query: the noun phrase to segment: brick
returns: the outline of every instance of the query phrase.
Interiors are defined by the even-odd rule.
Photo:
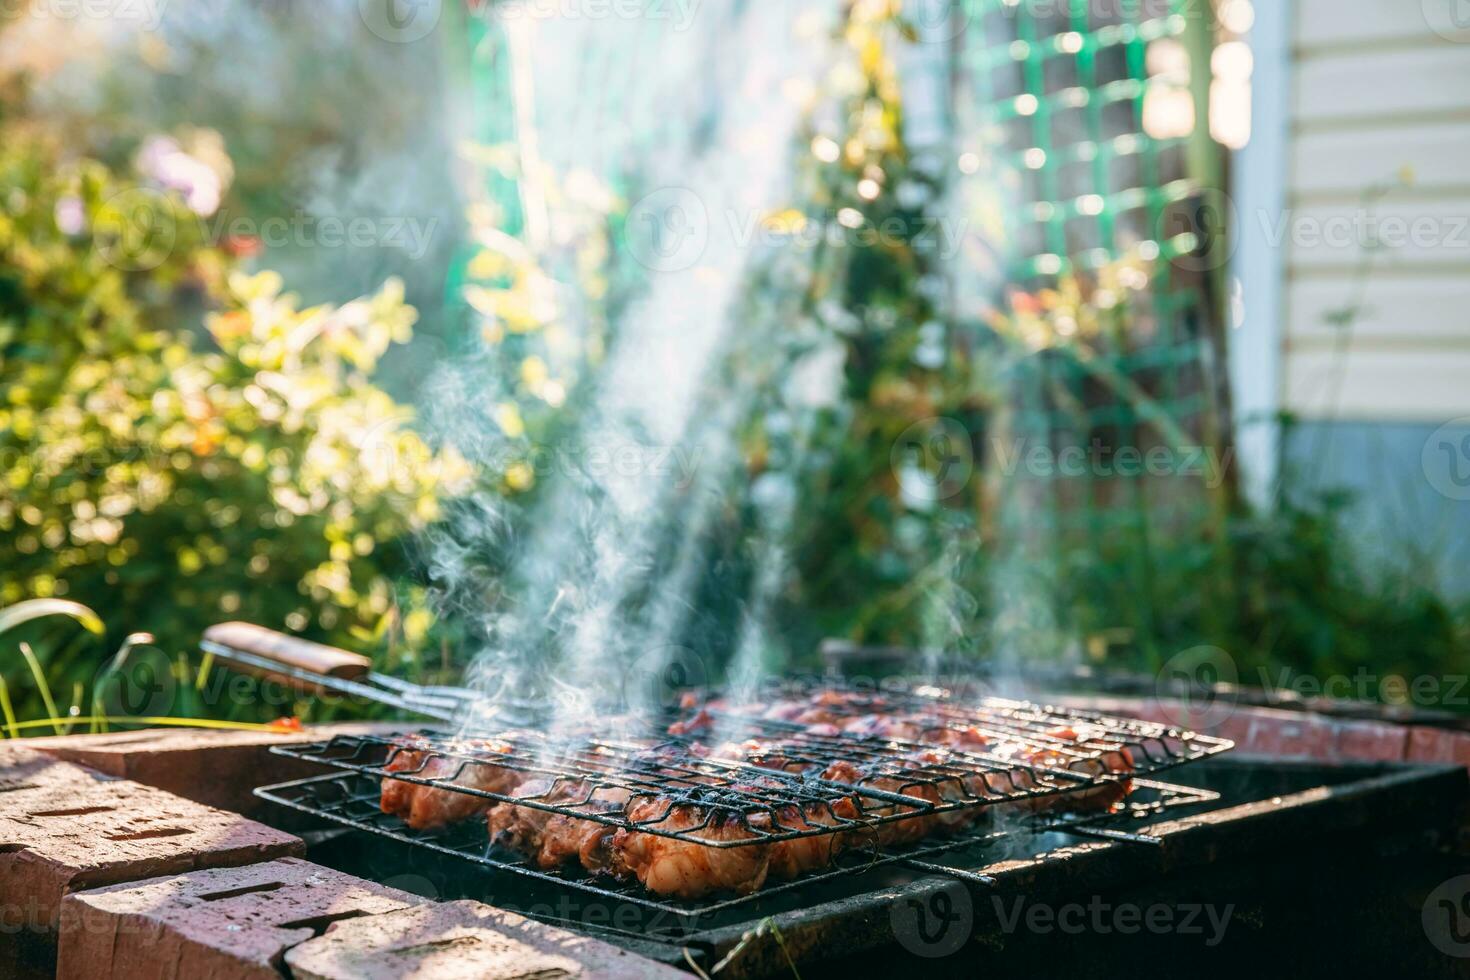
[[[1404,759],[1407,749],[1409,731],[1407,727],[1379,722],[1354,720],[1339,722],[1336,726],[1336,758],[1347,761],[1398,761]]]
[[[291,821],[285,812],[252,794],[255,787],[308,777],[327,771],[323,766],[271,754],[270,747],[326,739],[336,735],[402,729],[405,725],[344,724],[314,727],[294,733],[176,729],[157,729],[25,740],[27,747],[116,776],[148,785],[203,804],[251,816],[266,816],[277,826],[305,826],[300,820]]]
[[[111,781],[111,777],[32,750],[14,742],[0,743],[0,813],[5,812],[7,806],[40,795],[58,792],[57,787],[68,784],[87,784]]]
[[[69,892],[207,867],[236,865],[303,853],[302,840],[240,816],[197,804],[145,786],[30,753],[9,756],[0,779],[16,788],[0,794],[0,925],[42,932],[53,929],[62,897]]]
[[[1413,761],[1438,762],[1452,762],[1470,767],[1470,733],[1420,726],[1409,729],[1406,759]]]
[[[423,899],[292,857],[245,867],[210,869],[72,894],[66,898],[61,919],[57,980],[151,977],[209,977],[213,980],[279,980],[286,950],[321,933],[335,921],[411,908]]]
[[[470,900],[419,906],[405,911],[336,923],[321,937],[302,943],[286,953],[286,961],[295,980],[404,980],[411,977],[433,977],[439,980],[504,980],[511,978],[593,976],[610,980],[664,980],[687,979],[687,974],[590,938],[545,925]]]
[[[1312,714],[1264,708],[1238,708],[1222,728],[1226,736],[1235,740],[1239,751],[1281,758],[1328,760],[1334,758],[1336,750],[1336,728],[1333,722]]]

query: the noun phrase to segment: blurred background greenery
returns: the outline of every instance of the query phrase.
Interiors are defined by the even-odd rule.
[[[525,213],[526,146],[516,142],[504,37],[482,18],[452,10],[425,43],[384,44],[348,5],[234,1],[167,10],[157,31],[10,13],[0,34],[0,606],[57,598],[85,606],[26,606],[0,637],[6,720],[133,713],[249,720],[331,714],[317,705],[219,696],[196,650],[201,629],[224,619],[246,620],[370,653],[384,670],[423,680],[457,679],[476,630],[476,594],[493,588],[549,494],[543,454],[574,427],[641,277],[625,246],[640,174],[569,169],[536,177],[556,227],[539,238]],[[1072,663],[1151,673],[1182,650],[1219,647],[1249,682],[1283,667],[1319,676],[1370,669],[1380,676],[1460,671],[1470,640],[1470,607],[1406,565],[1365,560],[1343,529],[1349,497],[1284,480],[1269,510],[1245,504],[1231,465],[1231,420],[1218,365],[1229,355],[1207,234],[1157,234],[1171,212],[1201,233],[1200,207],[1225,170],[1226,152],[1195,131],[1158,139],[1154,171],[1133,176],[1150,208],[1142,234],[1082,244],[1008,224],[1009,179],[986,169],[1002,152],[943,158],[915,147],[903,71],[935,43],[901,2],[837,3],[819,25],[835,54],[808,94],[791,152],[791,200],[761,220],[778,238],[851,221],[886,232],[815,249],[795,287],[781,247],[754,262],[740,309],[770,342],[738,349],[709,381],[710,406],[739,391],[738,456],[719,484],[738,487],[696,531],[691,612],[677,640],[713,665],[726,664],[774,538],[783,558],[760,603],[766,662],[811,668],[823,638],[942,651],[985,662]],[[1065,478],[1014,462],[1014,453],[1096,445],[1215,460],[1216,470]],[[431,419],[449,403],[428,379],[444,360],[470,364],[487,380],[477,424],[495,435],[494,452],[469,452]],[[1017,120],[993,109],[1026,97],[977,87],[954,106],[979,144]],[[113,673],[142,666],[169,681],[159,704],[119,704]],[[984,248],[941,255],[933,246],[934,215],[965,215]],[[446,542],[475,555],[474,579],[448,587],[434,570]],[[1141,142],[1147,72],[1120,62],[1127,102]],[[1158,17],[1186,45],[1215,43],[1168,19],[1186,4],[1165,4]],[[329,233],[365,218],[375,233],[331,247]],[[835,366],[836,388],[813,398],[812,366]],[[494,534],[462,516],[499,500]],[[1001,41],[972,30],[975,63]]]

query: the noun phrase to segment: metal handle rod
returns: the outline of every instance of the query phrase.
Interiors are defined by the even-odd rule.
[[[463,705],[436,698],[426,698],[400,691],[389,691],[373,685],[312,672],[207,640],[202,640],[200,647],[227,664],[235,664],[291,678],[304,684],[345,695],[358,697],[409,712],[420,714],[448,722],[456,722],[457,710]]]

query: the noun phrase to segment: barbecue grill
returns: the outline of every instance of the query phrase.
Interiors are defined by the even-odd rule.
[[[726,739],[768,741],[779,746],[775,758],[731,759],[708,753],[692,735],[667,735],[667,718],[647,725],[639,735],[554,737],[528,728],[488,736],[503,751],[485,752],[479,739],[428,730],[405,735],[339,735],[323,741],[273,748],[278,754],[330,766],[336,773],[256,790],[262,797],[333,822],[488,866],[537,877],[674,916],[681,923],[821,879],[902,861],[912,868],[927,855],[1000,838],[1009,832],[1000,818],[948,838],[900,847],[879,847],[876,829],[889,824],[1009,804],[1009,821],[1024,820],[1032,832],[1043,829],[1147,842],[1145,838],[1098,825],[1099,813],[1083,813],[1090,792],[1112,789],[1134,816],[1209,796],[1149,779],[1150,775],[1230,749],[1226,740],[1143,722],[995,698],[962,703],[941,689],[917,688],[870,694],[851,692],[836,711],[854,716],[873,711],[920,712],[939,729],[964,729],[1052,760],[1049,765],[958,749],[941,751],[903,739],[847,733],[815,733],[791,722],[767,719],[739,708],[707,710],[700,715]],[[490,840],[482,820],[419,831],[379,809],[382,779],[391,779],[714,848],[749,847],[839,832],[853,842],[828,869],[744,896],[685,902],[652,895],[633,885],[575,872],[538,870]],[[489,791],[462,777],[483,764],[544,780],[545,790],[531,793]],[[637,821],[597,801],[606,790],[665,802],[661,809]],[[864,775],[858,782],[836,782],[820,775],[835,760],[851,761]],[[703,819],[675,829],[664,825],[675,807],[696,806]],[[735,821],[746,834],[712,841],[699,831]],[[1053,733],[1060,728],[1088,733],[1072,741]],[[577,787],[570,797],[560,787]]]
[[[1290,763],[1224,754],[1178,770],[1170,793],[1139,780],[1130,805],[1116,813],[1041,815],[887,853],[843,855],[844,867],[741,897],[697,905],[653,898],[635,885],[541,872],[488,845],[482,824],[418,835],[377,811],[376,777],[341,770],[323,779],[345,781],[334,797],[292,784],[269,791],[280,802],[307,794],[314,813],[324,804],[363,825],[332,819],[337,828],[307,834],[313,861],[443,899],[472,898],[617,943],[633,952],[688,968],[690,962],[717,980],[763,976],[848,977],[910,972],[921,955],[926,976],[1110,976],[1137,972],[1140,962],[1177,962],[1193,975],[1236,977],[1269,961],[1277,974],[1316,975],[1336,962],[1338,976],[1356,976],[1378,964],[1379,975],[1447,975],[1419,928],[1418,905],[1406,906],[1401,893],[1424,895],[1452,871],[1441,850],[1453,812],[1466,800],[1465,771],[1454,766]],[[1019,901],[1056,907],[1096,896],[1111,902],[1236,905],[1227,943],[1217,950],[1188,935],[1111,936],[1041,935],[1007,927],[995,914]]]
[[[338,681],[372,689],[348,692],[429,715],[466,713],[494,724],[480,731],[338,736],[272,750],[325,768],[321,775],[258,788],[258,797],[321,821],[306,836],[314,861],[444,898],[473,898],[610,940],[643,955],[727,978],[787,974],[842,976],[903,968],[915,956],[946,956],[929,934],[961,905],[967,917],[951,931],[972,953],[929,961],[939,974],[967,975],[981,959],[997,974],[1099,973],[1093,954],[1131,960],[1138,953],[1095,936],[1061,945],[1005,925],[994,913],[1002,901],[1062,903],[1081,895],[1131,895],[1136,903],[1206,901],[1249,908],[1231,929],[1232,954],[1204,960],[1187,937],[1150,936],[1149,955],[1187,955],[1197,974],[1236,976],[1258,956],[1266,934],[1288,945],[1305,929],[1331,935],[1315,918],[1324,902],[1353,895],[1335,914],[1337,953],[1346,975],[1370,962],[1400,962],[1422,938],[1389,900],[1367,901],[1365,889],[1407,888],[1424,894],[1442,879],[1448,816],[1466,799],[1465,771],[1451,766],[1319,765],[1222,756],[1230,742],[1165,725],[921,685],[848,692],[838,712],[926,714],[937,733],[973,729],[997,745],[1023,745],[1043,761],[873,732],[818,730],[706,697],[679,716],[621,720],[614,731],[552,734],[538,705],[509,703],[487,713],[468,691],[405,688],[298,667],[275,672],[268,657],[253,668],[332,691]],[[549,871],[489,836],[484,818],[417,831],[381,807],[383,779],[719,850],[839,833],[852,843],[822,869],[742,895],[725,892],[690,900],[657,895],[633,881],[590,874],[572,865]],[[628,816],[595,798],[604,788],[665,798],[746,828],[736,839],[710,841]],[[578,789],[578,795],[495,793],[462,777],[486,763]],[[879,846],[880,830],[947,814],[964,815],[950,834]],[[824,780],[821,770],[836,758],[855,760],[877,785]],[[778,746],[764,755],[710,751],[709,745],[748,739]],[[1283,963],[1322,965],[1323,952],[1269,948]],[[498,737],[504,750],[488,755],[477,739]],[[410,764],[403,756],[405,739],[424,760]],[[849,812],[832,808],[838,798],[857,803]],[[919,749],[939,751],[938,760],[916,758]]]

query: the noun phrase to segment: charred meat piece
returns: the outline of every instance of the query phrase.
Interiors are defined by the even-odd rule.
[[[421,779],[436,780],[486,792],[507,793],[524,778],[523,774],[488,761],[477,761],[478,757],[510,753],[513,749],[509,742],[499,739],[473,739],[453,744],[454,755],[441,754],[424,736],[404,736],[396,744],[383,768],[386,772],[400,772]],[[386,776],[382,781],[380,803],[383,812],[398,816],[415,830],[429,830],[476,817],[493,807],[496,801],[454,789],[433,787]]]
[[[758,835],[735,818],[697,805],[676,804],[664,798],[634,800],[625,811],[630,822],[685,835],[682,840],[634,830],[617,830],[610,843],[620,866],[651,891],[659,895],[691,899],[724,890],[748,895],[762,887],[770,868],[770,846],[757,843],[731,847],[713,847],[697,841],[758,840]]]
[[[529,806],[506,803],[491,809],[487,819],[491,838],[526,855],[543,869],[552,869],[569,862],[580,861],[587,870],[595,872],[616,872],[618,868],[608,840],[618,828],[602,822]],[[628,790],[612,787],[595,787],[586,779],[542,779],[529,780],[517,786],[511,795],[517,798],[599,814],[621,813],[631,795]]]

